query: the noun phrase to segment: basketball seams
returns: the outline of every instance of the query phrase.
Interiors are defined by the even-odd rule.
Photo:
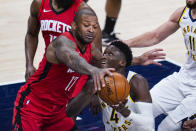
[[[129,93],[130,89],[130,86],[126,78],[122,75],[118,73],[112,73],[114,74],[113,76],[109,76],[104,79],[106,84],[107,85],[100,90],[102,91],[99,91],[99,95],[102,100],[109,105],[112,105],[119,104],[119,102],[125,100],[128,96],[130,92]]]
[[[125,78],[124,83],[125,86],[123,86],[124,88],[124,92],[123,99],[127,99],[125,98],[126,96],[126,91],[127,87],[125,79],[126,80]]]
[[[107,86],[109,86],[108,88],[110,88],[110,86],[108,83],[109,83],[109,78],[107,79],[105,79],[106,85],[106,87],[103,88],[102,91],[99,92],[107,92],[105,93],[101,93],[101,96],[100,94],[98,95],[102,98],[101,99],[108,102],[107,104],[113,105],[112,104],[112,103],[116,102],[111,99],[109,99],[111,98],[107,96],[109,96],[109,91],[108,93]]]
[[[112,78],[113,78],[114,87],[115,89],[115,94],[117,103],[119,103],[117,92],[117,90],[115,80],[116,77],[113,76]]]

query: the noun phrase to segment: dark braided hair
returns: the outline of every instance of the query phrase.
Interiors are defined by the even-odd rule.
[[[117,41],[112,41],[110,45],[112,45],[118,48],[118,50],[119,48],[121,52],[125,55],[126,61],[126,67],[130,66],[132,62],[132,60],[133,58],[131,49],[127,46],[129,45],[127,45],[123,42],[119,40],[115,40]]]

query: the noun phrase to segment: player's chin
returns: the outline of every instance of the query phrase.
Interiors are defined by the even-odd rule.
[[[93,43],[92,42],[94,39],[94,35],[92,34],[86,34],[84,38],[85,40],[85,42],[89,43]]]
[[[85,43],[88,43],[89,44],[93,42],[93,38],[85,38]]]
[[[101,68],[107,68],[107,65],[102,63],[101,64]]]

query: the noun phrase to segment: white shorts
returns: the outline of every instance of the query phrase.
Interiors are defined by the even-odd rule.
[[[163,113],[169,115],[173,121],[177,123],[178,122],[187,117],[189,117],[196,113],[196,85],[195,85],[191,87],[182,83],[183,82],[179,80],[179,76],[176,72],[171,75],[167,77],[162,80],[151,89],[151,91],[150,91],[153,103],[153,111],[154,117],[155,117]]]

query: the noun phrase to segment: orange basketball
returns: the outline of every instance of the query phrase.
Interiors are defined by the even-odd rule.
[[[98,94],[99,94],[99,97],[105,102],[110,105],[114,105],[119,103],[121,101],[125,100],[128,96],[130,92],[130,87],[128,82],[126,78],[122,75],[118,73],[114,72],[113,75],[114,76],[106,76],[105,79],[106,86],[101,89]]]

